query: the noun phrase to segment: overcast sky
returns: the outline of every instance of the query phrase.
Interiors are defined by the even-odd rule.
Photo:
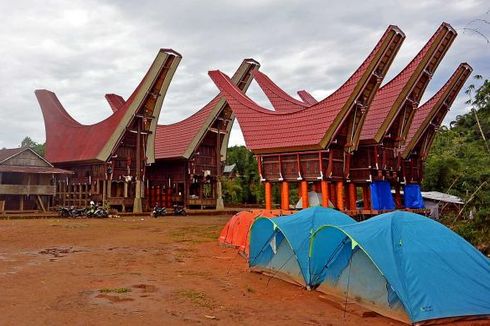
[[[461,62],[469,62],[477,74],[490,79],[490,47],[485,38],[465,28],[473,28],[490,37],[490,26],[480,19],[490,20],[490,5],[487,0],[347,1],[262,0],[224,1],[94,1],[90,0],[54,1],[0,0],[0,147],[16,147],[26,135],[38,142],[45,142],[44,125],[41,112],[33,91],[42,88],[55,92],[67,111],[84,125],[96,122],[112,114],[104,98],[105,93],[114,92],[127,98],[144,74],[160,48],[172,48],[184,56],[169,88],[159,120],[160,124],[173,123],[194,113],[219,92],[207,75],[207,70],[218,69],[231,75],[244,58],[252,57],[262,64],[261,70],[272,78],[278,85],[291,94],[301,89],[308,89],[320,100],[343,83],[370,52],[389,24],[396,24],[406,33],[406,39],[390,70],[385,82],[398,73],[420,49],[443,21],[450,23],[460,33],[433,77],[424,97],[424,101],[437,91]],[[464,104],[466,97],[461,93],[447,118],[446,123],[467,110]],[[270,106],[254,82],[247,93],[263,105]],[[230,144],[244,144],[241,132],[235,121]]]

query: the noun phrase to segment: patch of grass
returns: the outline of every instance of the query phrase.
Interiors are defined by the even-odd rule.
[[[99,290],[100,293],[117,293],[119,294],[131,292],[131,289],[127,288],[104,288]]]
[[[214,300],[208,296],[203,292],[198,291],[191,289],[187,289],[185,290],[181,290],[176,293],[187,300],[188,300],[193,304],[202,307],[210,309],[214,308],[215,306]]]
[[[170,239],[174,242],[189,242],[194,244],[206,242],[216,241],[218,239],[220,230],[218,226],[199,226],[187,227],[179,228],[169,234]]]

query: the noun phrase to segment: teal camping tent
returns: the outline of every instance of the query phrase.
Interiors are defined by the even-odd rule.
[[[490,261],[470,244],[455,233],[441,224],[423,216],[403,211],[395,211],[380,215],[364,222],[342,226],[334,225],[321,227],[312,237],[310,251],[310,261],[311,285],[321,291],[344,298],[348,297],[371,309],[389,317],[413,323],[443,318],[490,315]]]
[[[270,273],[277,277],[305,286],[310,283],[309,264],[309,248],[311,235],[322,226],[327,225],[342,225],[356,223],[353,219],[346,215],[333,209],[320,207],[312,207],[288,216],[280,217],[274,219],[264,218],[259,218],[252,224],[250,232],[250,247],[249,264],[252,270],[255,271]]]

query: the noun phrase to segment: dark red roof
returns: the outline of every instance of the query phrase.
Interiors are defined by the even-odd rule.
[[[24,148],[14,148],[10,149],[0,149],[0,163],[24,151],[26,149]]]
[[[307,103],[311,105],[317,104],[318,102],[310,93],[305,90],[301,90],[297,92],[297,93],[304,102]]]
[[[441,37],[450,31],[454,32],[454,37],[457,35],[450,25],[443,23],[411,62],[395,77],[378,90],[368,111],[362,128],[360,137],[361,141],[368,141],[372,140],[381,141],[381,139],[374,139],[380,129],[385,128],[385,133],[396,117],[396,112],[399,112],[406,100],[406,98],[413,85],[424,72],[424,68],[429,64],[431,59],[438,48],[433,48],[432,45],[438,39],[442,41]],[[418,99],[411,99],[417,103],[423,95],[423,91],[420,91]],[[441,50],[448,50],[442,48],[442,44],[438,44]],[[437,59],[441,60],[445,52]]]
[[[298,100],[292,97],[276,85],[268,76],[261,72],[257,70],[254,74],[254,78],[265,94],[267,96],[273,107],[277,112],[289,112],[299,110],[312,105],[303,102]]]
[[[233,85],[228,77],[219,71],[210,71],[209,75],[226,97],[228,102],[238,119],[248,148],[256,152],[261,152],[291,149],[307,149],[311,148],[320,149],[328,145],[344,117],[349,113],[362,90],[364,85],[358,85],[361,80],[365,80],[374,73],[380,61],[388,59],[395,54],[386,54],[386,48],[395,43],[400,44],[400,37],[404,37],[403,33],[395,26],[390,26],[372,52],[351,77],[336,91],[328,97],[315,105],[304,109],[286,113],[273,111],[261,107],[243,94]]]
[[[125,101],[122,96],[115,94],[106,94],[105,97],[109,104],[113,112],[115,112],[125,104]]]
[[[187,158],[193,150],[193,145],[198,146],[200,141],[219,113],[225,102],[221,93],[200,110],[189,117],[183,120],[173,124],[157,126],[155,141],[155,159],[166,159]],[[240,92],[246,92],[253,77],[253,73],[259,68],[260,64],[256,61],[252,59],[245,59],[235,73],[233,77],[233,84],[238,85]]]
[[[168,125],[157,125],[155,144],[155,159],[182,158],[191,143],[196,137],[203,126],[207,125],[207,121],[210,117],[211,113],[222,97],[218,95],[204,107],[196,113],[185,119],[176,123]]]
[[[92,125],[83,125],[76,121],[67,113],[54,93],[47,90],[36,90],[35,93],[44,116],[46,135],[46,158],[53,163],[68,162],[91,161],[97,160],[106,161],[113,147],[108,149],[111,143],[117,142],[139,108],[139,104],[147,96],[146,91],[151,88],[153,81],[165,74],[165,78],[171,78],[176,67],[180,60],[181,56],[173,50],[161,49],[145,76],[128,100],[121,107],[105,120]],[[171,67],[167,70],[162,68],[171,61]]]
[[[431,124],[436,124],[438,125],[433,127],[439,127],[450,107],[454,101],[465,82],[473,70],[466,62],[459,65],[459,66],[442,88],[432,97],[416,110],[412,123],[409,130],[405,145],[402,149],[402,157],[407,158],[412,150],[421,139],[427,127]],[[440,111],[442,114],[436,122],[434,118]]]

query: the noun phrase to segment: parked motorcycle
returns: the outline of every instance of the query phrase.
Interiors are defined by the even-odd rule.
[[[62,217],[68,217],[75,218],[84,216],[86,214],[86,210],[83,208],[76,208],[73,206],[69,206],[71,207],[60,207],[59,210],[59,215]]]
[[[173,205],[174,211],[174,215],[177,216],[186,216],[187,214],[183,206],[181,205]]]
[[[87,209],[86,214],[87,217],[104,218],[108,217],[108,211],[104,208],[96,205],[92,205]]]
[[[167,214],[166,209],[165,207],[159,207],[157,203],[153,209],[153,210],[151,214],[152,217],[156,218],[160,216],[165,216]]]

